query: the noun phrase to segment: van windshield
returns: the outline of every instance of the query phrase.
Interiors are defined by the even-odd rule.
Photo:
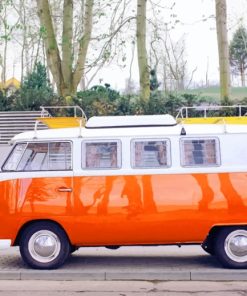
[[[25,143],[20,143],[22,144],[17,144],[9,157],[7,161],[3,167],[3,171],[15,171],[20,160],[23,154],[27,144]]]

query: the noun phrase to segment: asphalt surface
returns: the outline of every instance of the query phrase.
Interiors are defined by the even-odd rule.
[[[222,268],[216,258],[204,252],[200,246],[183,246],[179,248],[176,246],[161,246],[157,247],[123,247],[117,250],[110,250],[103,248],[81,248],[70,256],[64,265],[56,270],[33,270],[24,264],[22,260],[17,247],[0,251],[0,280],[72,280],[115,281],[130,280],[153,281],[242,281],[247,280],[247,270],[232,270]]]
[[[0,283],[0,296],[76,296],[80,295],[87,296],[153,296],[151,295],[160,296],[239,296],[243,296],[247,295],[247,282],[217,282],[180,281],[170,281],[161,282],[139,281],[43,281],[41,280],[37,281],[27,280],[29,281],[12,280],[8,281],[2,280]]]

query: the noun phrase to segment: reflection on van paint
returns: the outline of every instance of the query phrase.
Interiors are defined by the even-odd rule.
[[[120,176],[74,177],[73,192],[59,192],[59,188],[65,188],[72,187],[72,177],[46,178],[33,178],[4,181],[0,183],[0,189],[4,194],[0,206],[1,219],[6,222],[5,227],[0,230],[5,233],[12,232],[14,227],[17,231],[26,221],[44,217],[60,223],[66,231],[73,245],[97,245],[101,244],[117,245],[179,242],[199,242],[203,240],[211,228],[219,221],[229,223],[242,223],[246,215],[247,198],[245,187],[247,176],[243,173],[224,173],[220,174],[204,174]],[[12,242],[16,238],[12,233]]]

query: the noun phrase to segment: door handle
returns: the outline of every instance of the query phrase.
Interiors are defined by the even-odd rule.
[[[59,187],[58,190],[60,192],[72,192],[72,188],[66,187]]]

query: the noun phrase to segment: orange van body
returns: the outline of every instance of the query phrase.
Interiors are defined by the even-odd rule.
[[[246,206],[247,202],[246,189],[246,181],[247,175],[243,173],[223,173],[219,174],[199,174],[124,176],[65,177],[17,179],[0,182],[1,199],[0,204],[0,214],[3,227],[0,227],[0,237],[9,237],[14,244],[18,233],[25,224],[31,221],[44,219],[54,221],[63,227],[69,237],[71,244],[79,246],[114,245],[133,245],[183,243],[201,243],[206,237],[212,227],[219,224],[242,224],[246,219]],[[73,187],[72,192],[58,192],[60,187]]]

